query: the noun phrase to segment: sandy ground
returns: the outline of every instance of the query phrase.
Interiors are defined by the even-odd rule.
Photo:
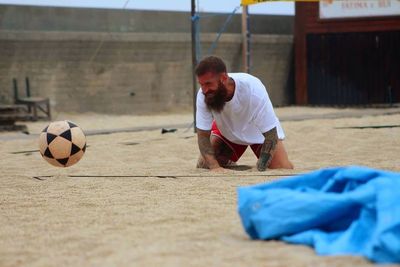
[[[364,110],[287,107],[277,109],[277,114],[284,119],[282,123],[287,136],[285,142],[290,158],[296,166],[295,170],[270,170],[262,174],[255,170],[255,158],[249,149],[238,163],[238,167],[223,174],[216,174],[194,168],[198,155],[197,141],[192,129],[179,128],[177,132],[162,135],[159,129],[151,131],[125,132],[103,135],[91,135],[87,137],[88,149],[83,159],[76,165],[65,169],[53,167],[44,161],[38,152],[23,152],[38,150],[37,135],[48,122],[27,123],[31,135],[0,133],[0,266],[354,266],[373,266],[361,257],[318,257],[310,247],[290,245],[275,241],[251,241],[243,231],[236,209],[236,190],[238,186],[255,184],[283,178],[287,175],[302,173],[321,168],[354,164],[396,171],[400,171],[400,128],[362,129],[340,129],[340,127],[359,126],[398,125],[400,121],[400,108],[391,115],[376,115],[387,113],[381,110]],[[57,114],[55,120],[68,119],[75,122],[85,131],[180,124],[190,126],[193,115],[187,112],[178,114],[161,114],[150,116],[114,116],[94,114]],[[328,115],[342,113],[347,116],[352,113],[365,116],[358,118],[325,119]],[[295,121],[289,119],[300,115],[309,116],[315,119]],[[109,177],[118,175],[126,177]]]

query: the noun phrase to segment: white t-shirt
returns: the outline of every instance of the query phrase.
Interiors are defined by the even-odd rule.
[[[204,101],[205,97],[201,89],[198,91],[197,98],[196,127],[202,130],[211,130],[212,121],[215,120],[218,127],[223,136],[234,143],[243,145],[260,144],[264,143],[265,138],[262,134],[276,127],[279,139],[284,139],[285,137],[283,130],[279,121],[274,112],[273,107],[265,87],[259,79],[247,73],[230,73],[227,75],[235,81],[235,89],[233,97],[230,101],[226,103],[222,111],[219,113],[209,109]]]

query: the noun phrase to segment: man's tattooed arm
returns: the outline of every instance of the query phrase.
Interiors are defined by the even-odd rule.
[[[216,169],[221,167],[216,159],[214,150],[212,147],[210,140],[211,131],[207,131],[201,130],[197,128],[198,144],[200,152],[205,162],[209,169]]]
[[[272,159],[273,155],[275,151],[278,140],[277,131],[276,127],[263,134],[265,138],[264,144],[263,144],[260,152],[260,156],[257,163],[257,169],[260,171],[265,171],[269,165]]]

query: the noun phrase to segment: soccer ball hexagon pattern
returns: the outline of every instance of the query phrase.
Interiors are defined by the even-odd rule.
[[[73,165],[79,161],[85,153],[86,147],[86,138],[82,130],[75,124],[69,121],[56,121],[50,123],[41,133],[39,137],[39,146],[40,152],[43,158],[52,165],[59,167],[68,167]]]

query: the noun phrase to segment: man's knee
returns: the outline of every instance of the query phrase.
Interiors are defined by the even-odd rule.
[[[278,141],[277,147],[272,159],[271,163],[268,168],[273,169],[294,169],[294,165],[292,163],[289,159],[286,151],[282,141],[280,141],[282,140]]]
[[[294,169],[294,165],[288,160],[286,161],[272,161],[268,168],[271,169]]]

